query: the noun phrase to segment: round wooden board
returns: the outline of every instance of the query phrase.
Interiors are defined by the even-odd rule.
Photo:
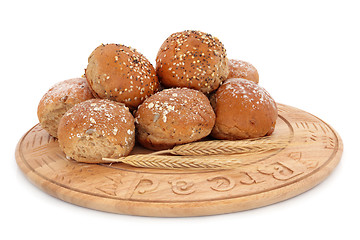
[[[19,142],[16,151],[16,161],[22,171],[34,184],[47,193],[65,201],[85,207],[110,212],[133,215],[170,217],[211,215],[241,211],[271,204],[293,197],[313,187],[325,179],[336,166],[341,158],[343,147],[340,137],[330,126],[318,118],[306,112],[286,105],[278,104],[279,110],[279,116],[273,138],[286,138],[290,141],[286,147],[276,151],[271,151],[254,156],[247,160],[244,165],[235,169],[225,170],[173,170],[138,168],[132,167],[121,163],[107,164],[85,164],[66,159],[64,154],[59,147],[57,140],[50,136],[38,124],[25,134]],[[137,146],[134,152],[145,151]]]

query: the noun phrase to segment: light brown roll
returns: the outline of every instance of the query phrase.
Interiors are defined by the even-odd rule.
[[[196,141],[205,137],[210,134],[215,122],[215,115],[208,99],[204,94],[196,90],[185,88],[173,88],[166,89],[153,95],[145,100],[139,107],[135,115],[135,119],[137,134],[137,139],[140,144],[147,148],[156,150],[167,149],[180,144]]]
[[[65,112],[71,108],[77,103],[93,98],[91,91],[87,83],[85,78],[75,78],[60,82],[56,84],[51,88],[47,91],[40,101],[38,106],[37,113],[39,121],[43,129],[45,129],[52,137],[57,137],[57,133],[59,122],[61,118],[65,113]]]
[[[226,51],[222,43],[216,38],[209,34],[198,31],[186,30],[188,31],[179,32],[172,34],[168,37],[159,49],[156,59],[156,71],[160,81],[165,87],[186,87],[198,90],[204,93],[209,93],[217,89],[220,85],[227,77],[229,72],[227,62]]]
[[[148,59],[134,49],[133,48],[118,44],[102,44],[95,49],[88,58],[88,65],[85,72],[85,75],[95,95],[100,98],[113,100],[123,103],[130,108],[134,109],[147,97],[158,91],[159,85],[158,79],[154,68]]]
[[[211,102],[214,108],[216,115],[216,122],[211,134],[214,138],[231,140],[251,138],[261,137],[272,134],[274,130],[278,113],[276,104],[274,100],[266,90],[255,83],[244,79],[234,78],[226,81],[217,91],[213,97]]]
[[[241,78],[258,83],[259,81],[259,75],[257,69],[251,64],[247,62],[241,60],[229,59],[228,66],[229,64],[229,72],[228,79],[233,78]]]
[[[92,99],[77,104],[64,115],[60,122],[58,130],[58,138],[60,147],[68,157],[80,162],[93,163],[99,163],[104,162],[101,158],[117,158],[128,155],[131,151],[135,143],[135,130],[134,119],[128,108],[124,104],[113,101],[102,99]]]

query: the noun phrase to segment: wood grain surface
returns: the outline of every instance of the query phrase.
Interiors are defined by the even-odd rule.
[[[286,138],[290,141],[286,147],[273,151],[269,151],[244,159],[244,164],[235,169],[219,170],[178,170],[138,168],[121,163],[99,164],[86,164],[67,159],[59,147],[57,141],[38,125],[29,130],[19,141],[16,151],[16,158],[17,164],[30,181],[46,193],[70,203],[89,208],[109,212],[134,215],[172,217],[209,215],[235,212],[255,208],[278,202],[295,196],[315,186],[326,178],[336,166],[340,160],[343,148],[341,138],[329,125],[315,116],[301,110],[286,105],[278,104],[279,110],[279,116],[273,138]],[[143,153],[148,151],[137,146],[132,153]]]

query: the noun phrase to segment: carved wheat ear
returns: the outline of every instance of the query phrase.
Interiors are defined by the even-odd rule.
[[[169,150],[160,151],[149,154],[141,154],[131,155],[117,159],[103,158],[103,161],[113,162],[122,162],[137,167],[155,168],[172,169],[176,168],[180,169],[182,168],[187,169],[191,168],[200,169],[227,169],[244,164],[244,157],[261,153],[272,150],[284,148],[289,144],[289,139],[279,139],[275,140],[269,137],[235,141],[223,141],[221,140],[196,142],[177,146]]]

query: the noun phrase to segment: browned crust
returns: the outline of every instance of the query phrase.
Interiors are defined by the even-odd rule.
[[[90,87],[87,83],[85,78],[73,78],[60,82],[56,84],[45,93],[39,103],[37,111],[38,118],[40,123],[45,130],[49,132],[50,135],[57,137],[57,127],[55,127],[60,119],[57,120],[54,126],[49,126],[47,123],[48,120],[55,117],[54,114],[59,111],[64,113],[76,104],[83,101],[93,98]]]
[[[158,52],[156,60],[156,71],[160,81],[166,87],[186,87],[202,91],[204,93],[209,93],[217,89],[223,81],[227,78],[228,72],[227,60],[226,55],[226,51],[222,43],[216,38],[209,34],[197,31],[186,30],[188,31],[179,32],[172,34],[164,41]]]
[[[120,103],[113,101],[102,99],[91,99],[76,105],[65,114],[61,120],[59,125],[58,134],[59,144],[66,155],[78,161],[85,162],[102,162],[102,157],[118,157],[125,156],[130,153],[134,145],[135,139],[135,130],[134,119],[127,107]],[[100,156],[93,156],[86,151],[92,151],[98,149],[99,153],[109,146],[116,150],[109,155]],[[88,150],[86,147],[84,152],[78,152],[77,148],[81,142],[92,146]],[[99,146],[98,138],[104,140],[107,144],[104,146]]]
[[[216,122],[211,134],[214,138],[233,140],[260,137],[271,134],[274,130],[277,117],[277,108],[275,102],[268,92],[254,82],[243,79],[237,79],[233,78],[226,81],[217,91],[215,95],[212,99],[212,103],[216,114]]]
[[[102,44],[95,49],[88,58],[88,65],[85,72],[85,75],[95,95],[101,98],[112,100],[124,103],[130,108],[134,109],[147,97],[158,91],[159,87],[158,79],[154,68],[147,58],[133,48],[118,44]]]
[[[205,95],[199,91],[186,88],[173,88],[171,89],[166,89],[146,99],[142,105],[140,105],[135,115],[137,132],[137,139],[144,147],[157,150],[162,149],[166,149],[176,145],[196,141],[210,134],[215,122],[215,115],[209,101]]]
[[[233,78],[241,78],[249,80],[254,82],[257,83],[259,82],[259,75],[257,70],[251,63],[240,60],[233,59],[229,59],[228,64],[229,68],[229,72],[228,79]]]

